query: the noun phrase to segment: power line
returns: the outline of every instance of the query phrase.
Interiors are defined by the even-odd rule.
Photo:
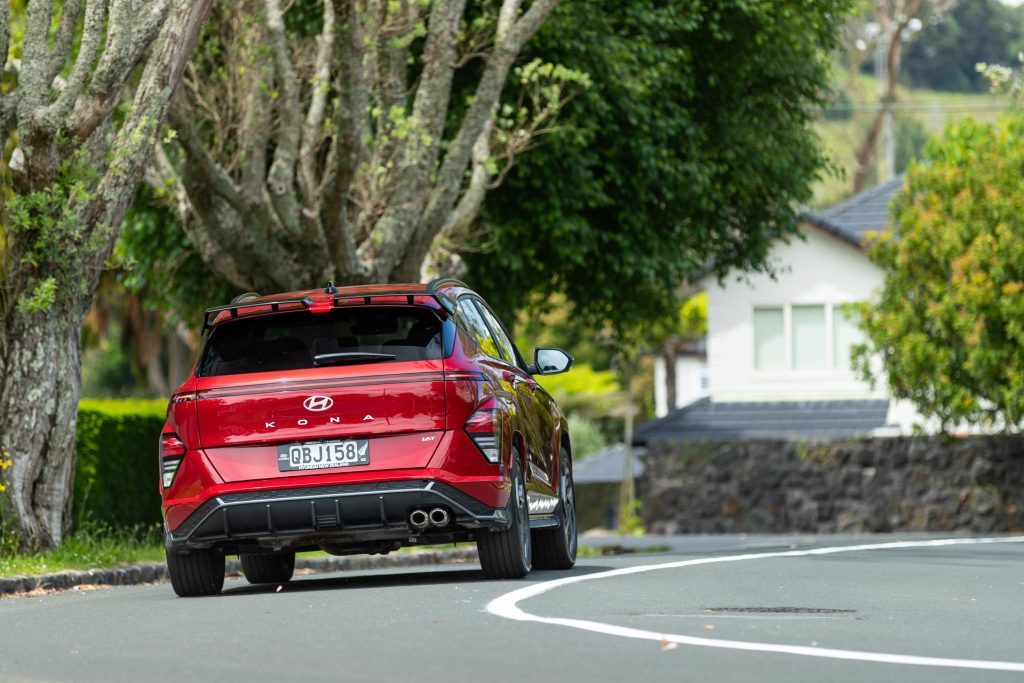
[[[889,104],[889,108],[893,111],[922,112],[990,112],[1009,111],[1013,105],[1009,101],[973,104],[968,103],[958,104],[954,103],[926,102],[894,102]],[[830,105],[820,109],[824,112],[830,112],[875,113],[884,107],[884,103],[864,101]]]

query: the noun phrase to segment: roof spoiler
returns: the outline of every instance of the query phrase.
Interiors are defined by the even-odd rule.
[[[217,314],[225,311],[229,311],[232,318],[237,318],[239,310],[247,308],[265,307],[269,306],[273,312],[279,311],[282,305],[290,305],[301,304],[307,309],[311,308],[315,301],[309,296],[301,298],[284,299],[261,301],[250,301],[242,302],[221,306],[212,307],[205,310],[203,318],[203,331],[213,328],[212,315],[214,320]]]
[[[435,299],[447,315],[453,315],[455,308],[455,301],[439,289],[444,285],[466,287],[461,281],[449,277],[432,280],[424,289],[387,292],[354,292],[334,295],[333,302],[336,307],[342,300],[361,299],[368,306],[374,298],[406,296],[410,305],[416,296],[429,296]],[[309,296],[301,298],[255,301],[246,301],[208,308],[204,312],[202,329],[204,333],[214,327],[213,321],[219,313],[229,311],[231,318],[237,318],[240,310],[248,308],[270,307],[273,312],[278,312],[281,306],[301,304],[308,310],[314,305],[314,300]]]

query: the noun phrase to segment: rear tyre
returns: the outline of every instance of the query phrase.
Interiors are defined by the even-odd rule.
[[[261,584],[272,583],[281,584],[289,582],[293,575],[295,560],[295,552],[288,552],[271,555],[241,554],[240,559],[244,575],[248,582],[252,584]]]
[[[208,549],[183,552],[167,550],[166,555],[169,573],[174,591],[179,597],[193,597],[213,595],[221,592],[225,577],[225,556]]]
[[[514,448],[512,453],[511,488],[508,511],[511,522],[508,529],[501,531],[486,531],[478,533],[477,540],[478,554],[483,572],[488,578],[499,579],[513,579],[525,577],[530,571],[532,563],[532,547],[525,482],[521,469],[518,450]]]
[[[578,542],[571,460],[568,452],[563,448],[560,454],[559,507],[558,515],[560,523],[557,528],[541,529],[532,532],[534,552],[534,567],[538,569],[548,569],[563,570],[572,568],[576,560]]]

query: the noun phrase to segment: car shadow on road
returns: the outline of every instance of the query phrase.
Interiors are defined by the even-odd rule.
[[[413,586],[468,583],[481,585],[492,584],[509,589],[529,583],[594,573],[609,570],[611,566],[586,565],[563,571],[550,571],[538,570],[531,572],[527,578],[516,581],[488,579],[482,572],[478,565],[468,564],[463,567],[449,566],[443,569],[423,568],[418,571],[408,571],[380,570],[380,573],[362,573],[352,576],[339,575],[335,573],[328,575],[300,575],[287,584],[244,585],[223,590],[222,596],[237,596],[281,592],[289,593],[334,590],[359,590]]]

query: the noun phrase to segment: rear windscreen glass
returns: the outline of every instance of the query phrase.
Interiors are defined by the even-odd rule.
[[[207,376],[303,369],[326,366],[442,359],[442,323],[432,311],[410,307],[361,307],[335,309],[326,313],[295,312],[274,314],[223,322],[213,329],[204,348],[199,367],[199,375]]]

